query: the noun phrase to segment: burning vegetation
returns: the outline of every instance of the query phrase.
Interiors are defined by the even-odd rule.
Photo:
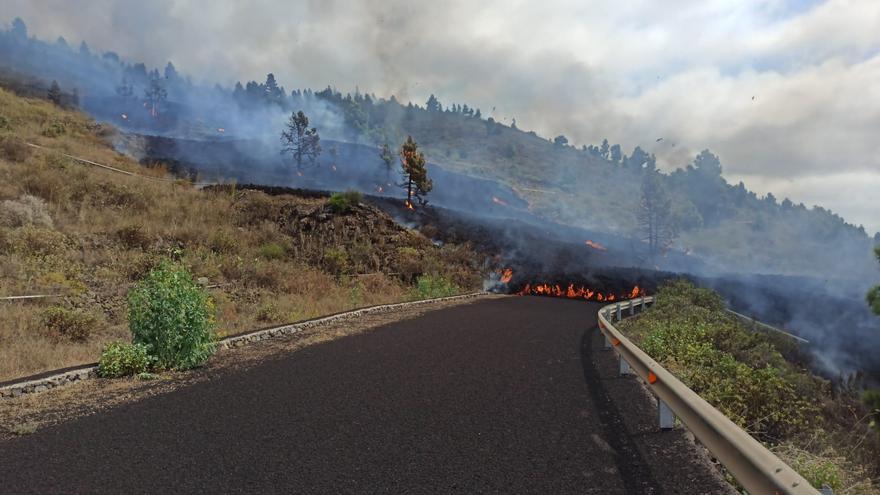
[[[527,283],[516,295],[536,295],[558,297],[562,297],[572,299],[581,299],[600,302],[610,302],[620,300],[632,299],[644,295],[642,289],[638,286],[634,286],[628,293],[622,293],[604,292],[582,286],[577,286],[573,283],[569,283],[567,286],[563,284],[550,284],[546,283],[536,284],[531,284]]]
[[[590,288],[585,285],[572,282],[562,283],[550,283],[546,282],[538,283],[510,284],[514,279],[514,269],[507,267],[496,271],[499,282],[511,288],[511,293],[522,296],[531,295],[557,297],[602,302],[608,302],[631,299],[646,295],[644,289],[638,285],[633,285],[631,290],[623,290]]]
[[[597,242],[595,242],[591,240],[585,240],[585,245],[593,249],[600,251],[607,251],[607,248],[601,244]]]

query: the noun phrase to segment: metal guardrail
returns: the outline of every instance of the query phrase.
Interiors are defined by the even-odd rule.
[[[750,317],[732,310],[730,309],[726,309],[727,312],[735,316],[743,322],[756,328],[759,327],[767,331],[775,333],[791,339],[803,344],[809,344],[809,340],[759,321],[753,317]]]
[[[661,429],[671,429],[674,424],[674,416],[678,418],[694,435],[735,477],[740,484],[752,495],[775,494],[820,494],[806,480],[750,435],[680,381],[617,330],[611,321],[621,321],[625,308],[632,316],[637,307],[644,308],[655,300],[649,296],[604,306],[598,313],[599,327],[606,339],[606,346],[614,349],[621,359],[621,374],[633,371],[644,380],[651,392],[658,398]]]

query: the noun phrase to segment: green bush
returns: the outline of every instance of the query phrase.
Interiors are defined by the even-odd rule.
[[[153,360],[146,345],[140,344],[129,344],[118,342],[113,342],[106,347],[101,356],[98,366],[98,372],[99,376],[107,378],[116,378],[120,377],[146,374],[151,367]]]
[[[417,280],[413,293],[416,299],[426,299],[452,296],[459,293],[460,288],[451,281],[441,275],[421,275]]]
[[[336,213],[346,213],[362,201],[362,195],[359,191],[350,190],[343,193],[333,193],[329,200],[329,204],[332,210]]]
[[[134,343],[146,346],[150,355],[155,359],[156,367],[160,369],[189,369],[203,364],[215,351],[215,344],[212,332],[214,325],[214,305],[204,289],[199,286],[185,268],[165,260],[157,267],[129,293],[128,302],[129,307],[128,316]]]
[[[286,253],[286,249],[284,245],[276,242],[269,242],[262,245],[259,251],[261,256],[269,260],[280,259],[284,257]]]
[[[681,381],[746,430],[765,438],[780,438],[808,430],[818,414],[818,396],[823,388],[819,383],[791,366],[763,334],[750,331],[723,310],[724,304],[719,295],[710,290],[697,288],[685,281],[675,281],[661,288],[654,306],[639,317],[623,322],[620,327],[648,354],[677,376]]]
[[[74,341],[84,341],[89,338],[96,321],[96,317],[78,310],[72,310],[58,306],[48,308],[43,311],[42,322],[44,328],[47,334],[55,338],[62,338]]]
[[[847,480],[847,474],[859,469],[849,464],[844,457],[831,450],[824,452],[820,455],[815,454],[799,448],[791,444],[786,443],[778,446],[773,449],[780,458],[808,481],[810,485],[816,488],[828,487],[836,491],[843,489],[845,484],[852,488],[852,480]],[[854,489],[853,493],[862,493]]]

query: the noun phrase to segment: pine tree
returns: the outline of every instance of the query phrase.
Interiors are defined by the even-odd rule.
[[[151,116],[158,117],[161,104],[167,99],[167,92],[164,87],[160,76],[158,70],[154,69],[149,76],[149,82],[144,94],[145,98],[145,102],[150,111]]]
[[[116,94],[121,97],[125,99],[131,98],[134,93],[132,85],[128,83],[127,79],[124,75],[121,84],[115,88]]]
[[[309,164],[314,165],[322,150],[320,143],[320,138],[315,127],[309,129],[309,118],[301,111],[296,112],[292,112],[288,122],[286,130],[282,131],[281,135],[282,145],[282,154],[291,154],[296,163],[298,169],[301,169],[304,161],[308,161]]]
[[[267,76],[264,86],[265,94],[265,98],[268,103],[282,105],[284,101],[284,90],[278,86],[274,74],[270,73]]]
[[[387,169],[390,170],[392,166],[394,157],[392,152],[387,142],[382,144],[379,155],[382,160],[385,164]]]
[[[620,163],[622,156],[621,148],[619,144],[615,144],[610,147],[610,160],[614,163]]]
[[[28,32],[27,27],[23,20],[19,17],[16,17],[12,23],[11,32],[12,36],[21,40],[27,40],[28,36]]]
[[[649,252],[652,256],[664,252],[673,242],[676,235],[671,208],[671,200],[665,188],[660,180],[660,173],[650,172],[643,176],[641,191],[641,197],[637,217],[643,235],[643,239],[648,245]]]
[[[60,87],[57,82],[58,81],[53,80],[49,89],[47,93],[47,99],[56,105],[60,105],[61,101],[62,95]]]
[[[426,103],[426,110],[430,112],[436,112],[440,111],[440,104],[436,97],[432,93]]]
[[[866,299],[872,310],[875,314],[880,315],[880,285],[871,288],[867,295]],[[876,256],[878,261],[880,261],[880,245],[874,247],[875,256]],[[875,242],[880,242],[880,233],[875,236]]]
[[[400,154],[402,173],[404,181],[397,185],[407,190],[407,198],[405,203],[408,208],[413,209],[412,197],[415,197],[421,206],[427,203],[422,197],[432,190],[433,186],[432,180],[427,177],[426,162],[423,152],[418,151],[418,145],[409,135],[407,140],[401,147]]]
[[[599,150],[600,155],[602,158],[609,159],[610,148],[607,139],[603,139],[601,146]]]

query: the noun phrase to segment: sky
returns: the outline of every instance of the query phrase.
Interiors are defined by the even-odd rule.
[[[483,114],[550,138],[562,133],[575,145],[599,143],[604,137],[630,151],[636,144],[657,155],[660,167],[669,170],[685,165],[705,147],[720,155],[726,177],[732,184],[742,180],[751,190],[830,209],[872,233],[880,230],[880,0],[827,0],[674,0],[446,1],[414,0],[367,1],[197,0],[92,0],[84,3],[61,0],[0,0],[0,23],[22,16],[32,34],[50,40],[62,35],[73,45],[85,39],[94,51],[112,50],[127,58],[162,67],[169,60],[193,79],[231,85],[237,80],[263,80],[269,71],[287,88],[334,86],[343,91],[364,91],[423,104],[431,92],[443,103],[465,103],[482,109]]]

